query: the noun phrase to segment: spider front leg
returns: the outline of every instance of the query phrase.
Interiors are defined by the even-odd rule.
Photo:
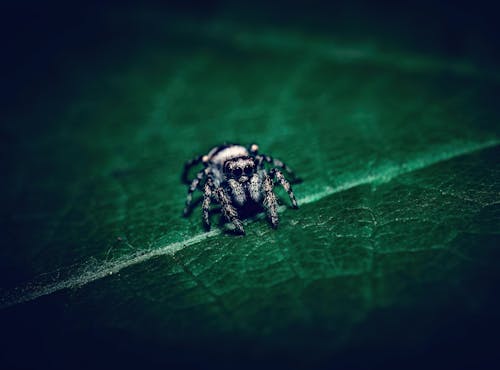
[[[225,218],[234,225],[235,229],[242,234],[246,234],[241,221],[238,219],[238,214],[235,208],[232,204],[230,198],[222,187],[218,187],[215,191],[219,202],[222,208],[222,212]]]
[[[190,207],[192,200],[192,195],[193,193],[198,187],[203,178],[209,174],[210,172],[209,168],[204,168],[203,170],[199,171],[194,180],[192,181],[187,194],[185,206],[183,213],[185,217],[189,215]]]
[[[273,228],[277,227],[279,223],[278,212],[277,213],[278,204],[276,196],[273,191],[274,185],[272,178],[267,174],[265,174],[263,182],[262,187],[264,194],[263,204],[267,212],[268,218]]]
[[[293,208],[297,209],[298,208],[298,204],[292,189],[291,185],[288,181],[284,176],[281,171],[275,168],[274,168],[270,170],[270,176],[271,178],[276,177],[276,178],[281,185],[288,194],[293,207]]]
[[[229,179],[228,181],[228,185],[230,189],[232,194],[232,198],[237,205],[239,206],[243,206],[246,201],[246,198],[245,191],[242,185],[237,181],[233,179]]]
[[[249,193],[252,200],[257,203],[260,203],[262,198],[262,194],[261,190],[262,186],[262,177],[260,172],[256,173],[254,173],[250,179],[249,189]]]

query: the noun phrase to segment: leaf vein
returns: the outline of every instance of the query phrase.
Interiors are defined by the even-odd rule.
[[[172,255],[185,248],[202,242],[207,239],[223,234],[219,228],[212,231],[196,235],[183,241],[170,244],[157,248],[139,252],[110,261],[93,262],[76,267],[72,267],[67,276],[60,278],[61,271],[65,272],[68,270],[63,268],[56,271],[39,276],[29,283],[15,288],[2,294],[0,298],[0,309],[27,302],[62,290],[81,287],[119,272],[124,269],[150,260],[156,257]],[[299,198],[299,204],[303,205],[312,203],[334,194],[362,185],[383,183],[403,174],[412,172],[464,155],[476,152],[499,145],[500,140],[494,139],[480,143],[470,143],[459,145],[452,143],[438,147],[413,159],[398,165],[390,164],[386,166],[381,166],[378,171],[365,174],[351,181],[347,181],[334,187],[327,187],[322,191]],[[280,211],[284,211],[285,207],[280,207]]]

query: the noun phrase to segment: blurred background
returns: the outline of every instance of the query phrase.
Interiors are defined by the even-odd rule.
[[[3,2],[0,9],[2,42],[1,71],[1,206],[0,291],[2,335],[0,363],[6,368],[129,367],[158,365],[180,367],[391,367],[491,366],[497,362],[498,298],[499,161],[499,107],[500,85],[498,7],[486,1],[144,1],[48,1]],[[286,161],[304,181],[295,187],[301,210],[283,210],[281,227],[274,232],[263,219],[249,221],[245,238],[225,234],[214,218],[214,233],[204,235],[199,208],[187,220],[181,217],[186,190],[180,179],[183,162],[223,142],[258,143],[262,151]]]

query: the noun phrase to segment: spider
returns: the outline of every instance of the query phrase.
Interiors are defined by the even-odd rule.
[[[273,228],[277,228],[279,221],[277,209],[278,202],[273,190],[276,181],[282,186],[289,195],[293,208],[297,209],[298,205],[290,183],[284,176],[279,167],[295,179],[294,173],[288,166],[278,159],[266,155],[258,154],[259,146],[254,143],[248,147],[236,144],[224,144],[213,148],[205,155],[200,155],[185,163],[182,179],[184,183],[189,184],[184,212],[185,217],[189,216],[192,200],[192,196],[196,189],[203,189],[204,196],[202,204],[203,222],[206,229],[210,231],[210,221],[209,212],[212,201],[221,204],[222,215],[233,225],[236,232],[242,234],[246,234],[239,216],[239,212],[243,212],[255,206],[262,207],[266,210],[267,216]],[[195,178],[190,182],[188,178],[189,169],[201,162],[204,168],[198,172]],[[266,162],[275,166],[268,171],[264,166]]]

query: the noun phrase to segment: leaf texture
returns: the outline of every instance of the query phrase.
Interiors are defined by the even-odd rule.
[[[112,38],[99,48],[100,58],[83,64],[78,53],[71,54],[60,85],[50,96],[36,99],[30,112],[15,111],[4,130],[11,140],[6,149],[13,161],[5,165],[8,176],[2,185],[4,246],[0,252],[0,300],[11,331],[36,329],[50,343],[58,343],[69,356],[79,352],[61,338],[68,334],[78,345],[123,340],[118,346],[160,361],[191,361],[187,348],[210,361],[240,357],[267,358],[279,353],[299,362],[313,357],[318,363],[356,347],[383,356],[376,333],[398,353],[436,344],[442,331],[452,331],[457,320],[493,313],[492,292],[497,273],[500,188],[498,107],[493,97],[500,96],[497,72],[477,68],[473,63],[452,61],[444,57],[412,54],[403,49],[389,52],[365,45],[334,43],[326,36],[266,28],[258,31],[220,19],[199,23],[188,20],[163,23],[156,15],[144,14],[132,20],[125,13],[112,18],[118,28],[131,23],[145,28],[150,41],[125,47]],[[186,188],[178,181],[184,161],[222,142],[258,143],[263,152],[278,157],[295,169],[303,181],[294,187],[301,209],[291,211],[284,193],[280,228],[272,230],[262,215],[246,221],[246,237],[229,236],[220,224],[205,234],[198,209],[187,220],[181,217]]]

